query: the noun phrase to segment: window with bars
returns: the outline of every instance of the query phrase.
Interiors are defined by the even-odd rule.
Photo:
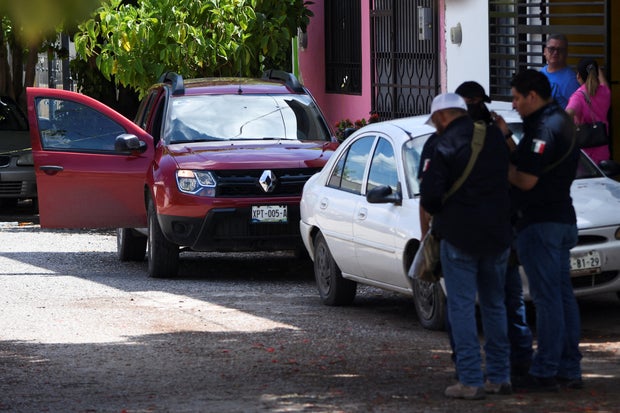
[[[361,94],[362,89],[361,84],[361,5],[359,0],[326,0],[324,4],[325,10],[325,24],[326,32],[325,43],[326,89],[327,93],[351,94]]]
[[[489,0],[489,53],[490,75],[490,96],[493,100],[510,101],[510,82],[515,73],[527,68],[541,69],[545,64],[543,53],[544,43],[548,34],[559,33],[565,34],[569,41],[569,51],[568,64],[574,67],[580,59],[586,57],[595,58],[604,68],[609,55],[606,39],[606,29],[609,7],[608,0],[592,0],[585,2],[581,0],[546,1],[526,0]]]

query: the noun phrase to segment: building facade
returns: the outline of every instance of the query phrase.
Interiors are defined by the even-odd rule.
[[[594,57],[604,69],[612,90],[612,110],[610,117],[612,128],[612,150],[615,158],[620,159],[620,73],[620,28],[613,24],[613,16],[620,16],[620,2],[609,0],[594,0],[587,2],[576,0],[551,0],[544,2],[529,0],[316,0],[308,7],[315,13],[299,45],[299,76],[318,101],[332,125],[343,119],[367,119],[372,112],[378,114],[381,120],[427,113],[434,95],[453,90],[463,81],[474,80],[483,85],[494,101],[503,101],[510,105],[510,80],[515,73],[526,68],[541,68],[544,64],[543,49],[546,36],[553,33],[567,34],[569,41],[569,64],[574,67],[582,57]]]

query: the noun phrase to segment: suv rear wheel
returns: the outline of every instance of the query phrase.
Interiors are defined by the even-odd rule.
[[[143,261],[145,256],[147,245],[147,237],[130,228],[117,228],[117,253],[120,261]]]
[[[150,277],[156,278],[173,277],[177,275],[179,264],[179,247],[166,239],[159,224],[155,207],[151,199],[148,205],[148,246],[147,250],[148,260],[148,273]]]

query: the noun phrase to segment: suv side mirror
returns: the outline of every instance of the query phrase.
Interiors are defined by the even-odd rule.
[[[146,143],[138,139],[136,135],[130,134],[122,134],[116,137],[114,148],[116,152],[125,153],[131,153],[136,152],[141,153],[145,152],[147,148]]]
[[[402,205],[402,194],[398,190],[394,192],[390,186],[386,185],[382,185],[372,189],[367,193],[366,198],[369,203],[393,203],[396,205]]]

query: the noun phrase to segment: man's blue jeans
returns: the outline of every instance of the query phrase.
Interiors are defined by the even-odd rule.
[[[530,224],[517,234],[517,248],[519,259],[528,277],[531,296],[536,309],[537,347],[529,374],[545,378],[560,376],[566,378],[581,378],[581,354],[579,350],[580,330],[580,318],[579,309],[573,291],[570,278],[570,249],[577,244],[577,225],[549,222]]]
[[[525,374],[531,363],[533,352],[533,336],[527,320],[526,308],[523,296],[523,289],[518,265],[512,265],[508,264],[506,272],[505,287],[505,301],[507,320],[507,331],[510,347],[511,374]],[[452,360],[456,363],[455,345],[452,335],[452,330],[449,319],[449,315],[446,312],[446,329],[449,336],[452,353]],[[514,368],[520,369],[515,373]]]
[[[504,299],[504,287],[507,261],[509,249],[499,254],[476,256],[468,254],[457,248],[445,240],[441,240],[440,256],[447,294],[448,312],[456,354],[456,367],[461,383],[468,386],[482,387],[484,379],[476,319],[476,294],[478,297],[485,340],[484,348],[486,357],[486,378],[493,383],[503,383],[510,382],[510,348],[507,336],[507,323]]]
[[[505,293],[505,298],[508,326],[508,334],[511,350],[510,360],[512,367],[526,367],[530,365],[533,353],[533,339],[531,331],[527,321],[526,309],[523,297],[523,289],[518,265],[508,265],[506,274]]]

